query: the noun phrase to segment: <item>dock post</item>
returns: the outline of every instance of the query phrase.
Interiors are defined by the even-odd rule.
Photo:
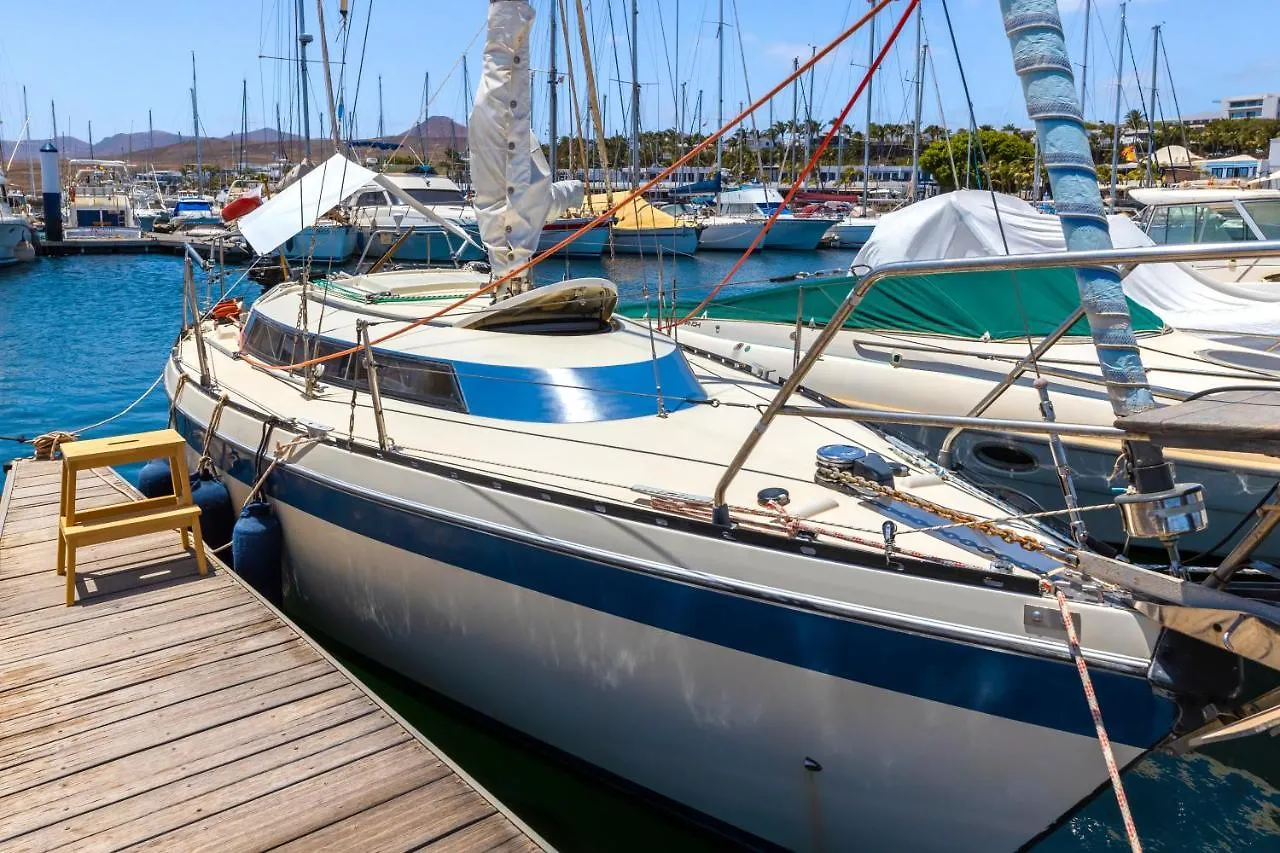
[[[43,200],[43,211],[45,223],[45,240],[58,242],[64,240],[62,216],[58,150],[51,141],[40,148],[41,174],[41,181]]]

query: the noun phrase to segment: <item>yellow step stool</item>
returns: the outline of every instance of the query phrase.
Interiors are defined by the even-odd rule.
[[[59,532],[57,554],[57,573],[66,575],[66,605],[75,603],[75,568],[77,547],[175,529],[180,531],[184,549],[192,546],[188,531],[194,538],[194,550],[199,574],[206,575],[207,567],[199,518],[201,509],[193,504],[184,452],[185,440],[172,428],[141,433],[67,443],[60,446],[63,457]],[[75,506],[77,473],[94,468],[129,464],[160,458],[168,459],[174,488],[174,495],[91,508],[77,512]]]

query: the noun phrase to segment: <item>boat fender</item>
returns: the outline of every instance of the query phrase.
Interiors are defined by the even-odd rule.
[[[168,459],[156,459],[148,462],[144,465],[139,475],[138,488],[146,498],[157,498],[173,494],[172,476]]]
[[[281,527],[269,503],[265,501],[252,501],[243,508],[232,532],[232,554],[234,570],[258,592],[278,607],[282,602],[282,567],[283,535]]]
[[[216,475],[209,471],[194,473],[190,479],[191,491],[193,503],[201,509],[201,526],[203,538],[208,547],[216,549],[224,546],[230,540],[235,519],[231,497],[226,487]]]

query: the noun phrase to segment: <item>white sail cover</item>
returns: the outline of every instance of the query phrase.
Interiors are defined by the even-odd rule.
[[[275,250],[290,238],[310,226],[344,200],[374,179],[375,174],[336,152],[327,160],[268,200],[261,206],[238,220],[238,227],[257,254],[266,254]]]
[[[990,192],[964,190],[946,193],[883,216],[853,263],[861,269],[899,261],[1004,255],[1016,255],[1066,250],[1058,217],[1045,214],[1016,197],[995,194],[999,219]],[[1131,300],[1155,313],[1169,326],[1181,330],[1280,335],[1280,302],[1253,298],[1233,288],[1199,275],[1185,265],[1166,263],[1139,266],[1123,280],[1123,288]],[[1119,249],[1154,245],[1151,240],[1130,220],[1122,216],[1110,216],[1112,242]]]
[[[552,185],[550,169],[530,128],[531,83],[529,73],[530,37],[534,16],[533,8],[524,0],[492,0],[489,5],[487,38],[482,72],[469,127],[472,178],[475,190],[474,204],[482,238],[487,245],[494,276],[501,276],[528,260],[536,251],[541,229],[556,208],[561,211],[581,204],[582,189],[578,181]]]

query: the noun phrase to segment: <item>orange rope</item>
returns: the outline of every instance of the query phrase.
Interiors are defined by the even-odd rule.
[[[667,325],[663,331],[691,320],[710,303],[738,272],[742,266],[762,241],[781,213],[789,206],[805,180],[815,167],[832,140],[843,125],[850,111],[862,94],[920,0],[911,0],[900,19],[864,76],[848,102],[808,162],[797,176],[782,203],[773,211],[764,225],[748,247],[720,282],[683,318]]]
[[[370,341],[370,347],[379,344],[432,321],[480,296],[491,292],[527,271],[594,228],[611,220],[618,211],[628,203],[641,196],[713,144],[721,136],[748,117],[791,83],[828,55],[894,0],[877,0],[874,6],[854,23],[753,103],[646,183],[632,191],[591,221],[570,234],[551,248],[539,254],[487,285],[429,315],[417,319],[396,330]],[[241,359],[252,366],[268,370],[287,371],[300,369],[350,355],[362,349],[359,344],[337,352],[285,365],[270,365],[242,353]],[[912,9],[919,0],[912,0]]]

